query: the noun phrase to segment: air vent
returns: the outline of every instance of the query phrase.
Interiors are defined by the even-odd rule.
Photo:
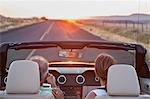
[[[66,78],[64,75],[60,75],[57,79],[57,82],[60,84],[65,84],[67,79]]]
[[[76,78],[76,83],[81,84],[83,84],[85,82],[85,78],[81,75],[78,75]]]

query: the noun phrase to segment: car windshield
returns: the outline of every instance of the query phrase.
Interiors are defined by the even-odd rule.
[[[98,55],[98,54],[103,53],[107,53],[115,57],[118,61],[118,63],[122,63],[131,64],[134,66],[135,66],[135,54],[136,54],[134,50],[130,51],[121,50],[103,49],[91,48],[75,49],[71,51],[71,54],[72,55],[68,56],[70,52],[70,49],[62,49],[58,47],[57,48],[53,48],[39,49],[34,49],[18,50],[14,50],[12,49],[8,51],[8,58],[7,65],[8,67],[10,63],[15,60],[22,59],[29,59],[30,57],[39,55],[45,57],[49,62],[50,63],[55,62],[55,64],[74,64],[78,65],[79,64],[81,66],[80,64],[84,64],[86,63],[90,65],[95,65],[89,63],[94,63],[95,60]],[[59,63],[59,62],[63,62],[64,63]],[[72,52],[73,52],[75,53],[72,54]],[[78,54],[80,55],[75,55]],[[67,51],[67,55],[66,53]]]

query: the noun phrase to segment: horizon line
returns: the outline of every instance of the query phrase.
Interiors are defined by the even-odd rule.
[[[137,15],[135,14],[139,15],[137,14],[142,15],[149,15],[150,17],[150,14],[148,13],[138,13],[124,14],[125,15],[120,14],[116,15],[118,14],[106,15],[95,15],[91,16],[93,15],[89,16],[82,16],[79,18],[67,18],[63,17],[57,18],[45,16],[44,15],[38,16],[27,16],[29,17],[25,16],[24,17],[22,16],[18,17],[20,16],[8,16],[1,13],[0,14],[2,16],[8,18],[34,18],[34,17],[38,18],[45,17],[49,19],[83,19],[95,17],[107,17],[120,16],[121,17],[122,16],[126,16]]]

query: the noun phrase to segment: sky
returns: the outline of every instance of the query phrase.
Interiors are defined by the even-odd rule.
[[[141,13],[150,14],[150,0],[0,0],[0,14],[3,15],[11,17],[32,17],[36,16],[38,17],[45,16],[49,18],[82,18],[92,16],[101,16],[120,15],[129,15],[135,13]]]

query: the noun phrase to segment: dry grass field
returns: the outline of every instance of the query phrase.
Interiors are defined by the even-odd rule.
[[[29,25],[36,23],[43,21],[42,20],[35,18],[22,19],[24,18],[20,19],[22,18],[2,18],[4,19],[0,18],[0,32],[2,32],[6,31],[10,29],[17,28],[24,26]]]
[[[88,22],[90,23],[85,23],[79,24],[78,22],[78,26],[81,28],[86,30],[95,35],[99,36],[104,39],[106,39],[110,41],[120,42],[137,43],[138,43],[144,46],[148,51],[147,56],[147,60],[150,61],[150,24],[133,24],[135,25],[131,24],[122,24],[106,23],[105,24],[99,23],[100,24],[96,23],[92,23]]]

